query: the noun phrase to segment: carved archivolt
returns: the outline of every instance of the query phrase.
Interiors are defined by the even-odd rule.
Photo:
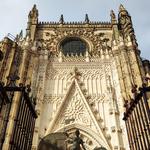
[[[87,150],[91,150],[97,147],[101,147],[102,146],[107,147],[103,140],[99,137],[97,133],[92,130],[91,129],[91,128],[86,127],[83,125],[78,124],[74,123],[70,125],[69,125],[64,128],[57,130],[57,132],[64,132],[64,130],[68,133],[70,137],[73,137],[74,135],[75,130],[78,128],[80,131],[81,136],[80,134],[80,136],[84,142],[84,144]]]

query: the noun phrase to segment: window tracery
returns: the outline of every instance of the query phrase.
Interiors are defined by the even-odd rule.
[[[72,56],[72,55],[74,56],[78,55],[78,56],[82,55],[82,57],[85,53],[87,49],[87,45],[84,41],[79,38],[75,37],[70,37],[72,38],[68,38],[64,40],[61,44],[61,48],[64,55],[67,56],[67,55]]]

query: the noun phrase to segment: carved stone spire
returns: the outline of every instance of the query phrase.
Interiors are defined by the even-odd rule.
[[[64,18],[62,13],[60,17],[59,23],[62,24],[64,23]]]
[[[122,25],[126,23],[126,21],[130,22],[131,24],[131,19],[130,15],[129,15],[127,10],[126,10],[122,4],[121,4],[119,8],[119,12],[118,19],[120,22],[118,22],[122,24]],[[127,17],[127,18],[126,19],[126,17]]]
[[[127,37],[130,36],[132,41],[136,41],[134,33],[133,24],[132,26],[132,21],[131,17],[128,12],[124,7],[122,4],[121,4],[119,8],[119,13],[118,18],[119,28],[122,32],[124,38],[127,40]]]
[[[26,31],[27,31],[26,35],[29,36],[33,41],[34,37],[36,26],[38,23],[38,8],[37,10],[36,5],[34,5],[32,9],[29,13],[28,18],[28,22]]]
[[[34,5],[32,9],[29,13],[28,17],[29,21],[30,21],[33,23],[35,23],[31,21],[36,21],[37,21],[38,17],[38,11],[35,4]]]
[[[126,10],[122,4],[120,4],[119,11],[119,12],[123,11],[127,11]]]
[[[15,41],[18,42],[22,40],[23,38],[23,30],[21,30],[19,34],[16,35]]]
[[[89,18],[87,13],[85,16],[85,23],[89,23],[90,19],[89,21]]]

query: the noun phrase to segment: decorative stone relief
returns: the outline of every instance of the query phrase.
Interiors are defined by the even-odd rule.
[[[60,52],[59,45],[63,38],[66,37],[80,37],[86,41],[87,41],[88,45],[89,45],[89,49],[88,49],[91,54],[94,55],[99,53],[98,50],[99,49],[110,49],[110,46],[107,46],[111,44],[111,43],[107,41],[112,41],[110,40],[111,34],[109,33],[96,33],[96,30],[91,29],[93,28],[88,28],[84,29],[82,28],[74,29],[76,28],[72,28],[66,29],[58,28],[55,30],[51,30],[43,32],[38,32],[37,37],[36,36],[37,41],[41,42],[43,49],[47,49],[58,54],[59,50]],[[93,36],[94,35],[96,36]]]
[[[74,64],[74,62],[61,62],[61,63],[54,61],[50,61],[48,65],[47,64],[46,79],[45,94],[43,103],[51,103],[52,108],[54,113],[51,114],[50,118],[52,118],[51,121],[53,121],[57,112],[60,108],[68,90],[72,83],[72,80],[75,78],[74,67],[77,67],[80,74],[80,80],[77,79],[80,86],[82,92],[88,102],[96,121],[97,121],[106,137],[111,135],[109,122],[106,118],[110,115],[109,111],[112,99],[113,99],[111,94],[108,98],[107,87],[107,77],[110,76],[113,87],[118,91],[119,82],[113,82],[117,80],[116,66],[112,60],[106,61],[105,60],[100,63],[94,62],[88,63],[79,61]],[[91,128],[92,130],[97,132],[98,130],[91,118],[85,104],[83,103],[81,94],[76,86],[73,86],[73,89],[69,92],[69,96],[67,96],[62,112],[60,114],[59,118],[55,124],[53,131],[57,131],[58,129],[63,128],[71,124],[81,124]],[[117,96],[116,103],[120,98],[117,92]],[[61,88],[61,93],[60,91]]]
[[[66,101],[66,105],[63,112],[62,111],[62,116],[58,122],[57,123],[57,128],[61,128],[66,126],[64,125],[67,125],[71,123],[76,123],[83,124],[87,126],[91,126],[91,119],[90,119],[86,108],[81,99],[82,97],[80,95],[78,90],[74,87],[71,91],[70,95],[69,96]],[[69,121],[70,119],[70,123]]]

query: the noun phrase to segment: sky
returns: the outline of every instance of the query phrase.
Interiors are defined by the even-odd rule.
[[[34,4],[36,4],[39,11],[39,21],[59,21],[60,15],[63,14],[65,21],[83,21],[87,12],[91,21],[110,21],[110,10],[113,9],[117,17],[118,13],[119,5],[123,4],[128,11],[132,17],[133,24],[135,32],[141,53],[142,57],[150,60],[150,0],[0,0],[0,40],[9,33],[15,36],[17,34],[23,29],[25,36],[25,31],[27,24],[27,20],[29,11],[30,11]]]

